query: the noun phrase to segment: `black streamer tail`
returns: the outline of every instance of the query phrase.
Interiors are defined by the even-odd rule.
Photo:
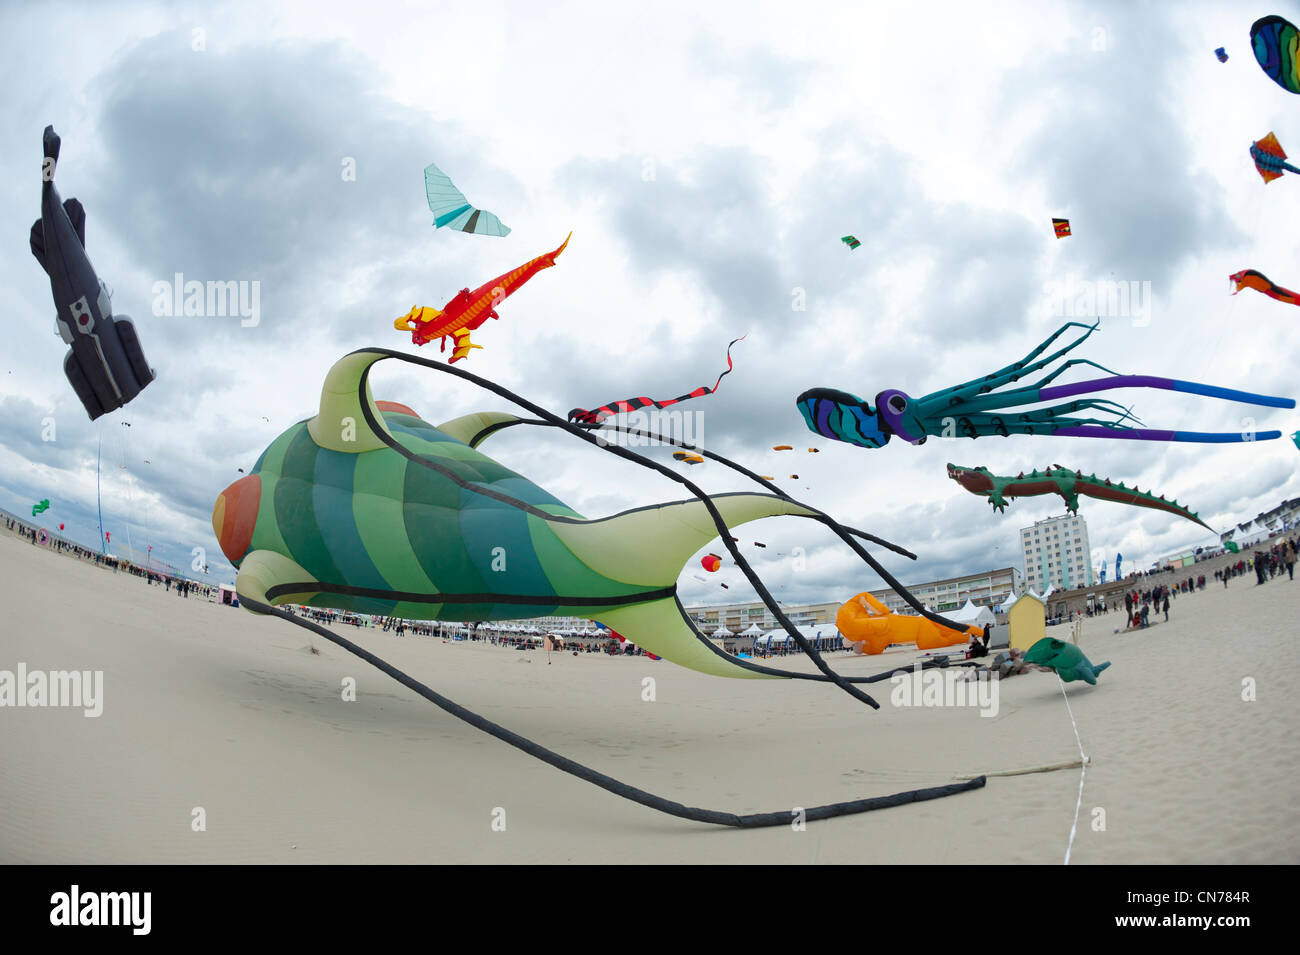
[[[366,662],[458,719],[560,770],[645,807],[688,820],[736,828],[760,828],[789,824],[798,819],[813,821],[860,813],[935,799],[985,787],[986,779],[983,775],[969,781],[814,807],[743,815],[687,806],[636,788],[560,755],[461,706],[349,640],[319,625],[241,594],[239,598],[242,605],[255,612],[277,616],[317,634]]]

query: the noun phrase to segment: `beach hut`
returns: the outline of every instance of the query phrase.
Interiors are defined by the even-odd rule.
[[[1009,625],[1009,642],[1011,647],[1026,651],[1036,642],[1045,637],[1046,623],[1045,602],[1031,590],[1027,590],[1008,609]]]

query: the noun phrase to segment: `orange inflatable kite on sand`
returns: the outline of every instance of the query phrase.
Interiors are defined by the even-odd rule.
[[[971,635],[982,636],[982,628],[970,627],[960,631],[938,625],[923,617],[894,614],[880,601],[869,593],[860,593],[845,603],[837,613],[836,626],[845,640],[853,643],[856,653],[880,654],[891,644],[915,643],[919,649],[930,650],[965,643]]]

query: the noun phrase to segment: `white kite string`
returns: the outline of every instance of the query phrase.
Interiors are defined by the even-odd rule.
[[[1061,689],[1076,738],[1081,758],[1081,772],[1078,796],[1074,818],[1064,859],[1064,865],[1068,865],[1073,844],[1076,836],[1086,773],[1088,758],[1084,752],[1076,723],[1065,690],[1065,685],[1058,675],[1058,683]]]

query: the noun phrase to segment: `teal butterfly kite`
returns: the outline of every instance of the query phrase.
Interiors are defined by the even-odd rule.
[[[495,214],[473,207],[447,176],[433,163],[424,169],[428,204],[435,217],[433,224],[437,229],[446,226],[467,233],[504,237],[512,230],[502,224]]]

